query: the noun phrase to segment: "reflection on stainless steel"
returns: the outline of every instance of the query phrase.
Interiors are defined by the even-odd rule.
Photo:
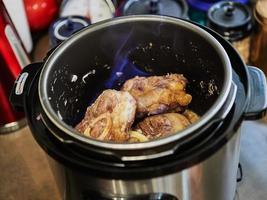
[[[115,197],[123,197],[125,198],[130,195],[137,195],[153,193],[166,193],[174,196],[181,200],[233,200],[235,195],[236,185],[236,180],[240,149],[240,130],[238,130],[236,134],[232,137],[228,143],[216,153],[205,161],[179,172],[155,178],[139,180],[127,180],[103,179],[86,175],[78,171],[70,170],[67,168],[59,168],[60,165],[52,165],[58,167],[54,172],[66,175],[67,185],[68,183],[66,196],[70,199],[74,199],[81,194],[89,193],[91,192],[96,193],[105,197],[116,199]],[[57,180],[63,178],[57,175],[56,175]]]
[[[235,195],[236,185],[236,179],[238,166],[240,147],[239,140],[240,142],[240,129],[237,134],[220,150],[213,156],[204,162],[192,167],[187,170],[183,171],[187,185],[184,187],[187,191],[183,193],[187,195],[183,196],[183,200],[210,200],[214,199],[219,200],[233,200]]]
[[[62,167],[59,163],[55,163],[55,161],[49,156],[47,156],[47,159],[51,170],[55,178],[57,187],[58,187],[59,192],[62,199],[65,200],[66,198],[66,177],[63,170],[62,171]]]

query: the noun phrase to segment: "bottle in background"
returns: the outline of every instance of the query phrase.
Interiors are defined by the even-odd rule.
[[[0,0],[0,62],[0,114],[0,133],[13,131],[25,125],[24,115],[13,110],[13,109],[9,101],[9,95],[14,83],[22,68],[28,64],[29,64],[29,60],[25,50],[12,22],[4,5],[2,1]]]
[[[267,76],[267,0],[258,0],[256,4],[253,12],[256,23],[256,27],[254,32],[252,35],[251,49],[250,60],[251,64],[257,66],[263,70],[266,76]]]

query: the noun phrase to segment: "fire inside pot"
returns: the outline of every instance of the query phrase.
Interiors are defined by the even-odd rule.
[[[186,92],[187,79],[182,74],[168,74],[163,76],[138,77],[138,76],[128,80],[123,84],[119,91],[112,89],[104,90],[92,105],[88,107],[83,120],[75,127],[78,132],[90,138],[93,138],[101,140],[119,142],[143,142],[179,132],[199,119],[198,115],[192,111],[186,109],[192,99],[192,96]]]

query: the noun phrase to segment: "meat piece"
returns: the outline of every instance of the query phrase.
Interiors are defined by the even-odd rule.
[[[194,123],[199,120],[200,117],[194,112],[188,109],[187,108],[183,114],[190,122],[190,123]]]
[[[150,139],[158,138],[167,135],[177,133],[177,132],[182,130],[188,126],[190,125],[190,123],[187,118],[180,114],[176,113],[168,113],[164,114],[156,115],[149,117],[145,118],[143,121],[138,123],[137,126],[140,130],[141,128],[142,133]]]
[[[170,110],[175,108],[187,106],[192,100],[192,96],[186,93],[185,89],[187,80],[183,75],[177,74],[170,74],[168,75],[162,76],[140,77],[136,77],[125,82],[121,90],[123,91],[127,91],[136,99],[137,103],[137,116],[142,117],[146,115],[151,115],[163,113]]]
[[[133,122],[135,117],[136,107],[136,102],[134,98],[127,92],[112,90],[105,90],[96,100],[92,105],[88,107],[84,119],[74,128],[79,132],[89,137],[94,138],[101,140],[122,141],[127,141],[129,138],[129,134],[128,132]]]
[[[143,134],[141,130],[136,130],[134,131],[132,130],[128,133],[130,133],[130,137],[128,141],[129,143],[144,142],[148,141],[149,140],[148,137],[147,137]]]

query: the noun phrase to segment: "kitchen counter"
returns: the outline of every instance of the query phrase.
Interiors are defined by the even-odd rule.
[[[59,200],[60,198],[51,170],[50,170],[46,156],[44,152],[38,145],[33,138],[30,132],[28,126],[18,131],[8,134],[0,135],[0,200]]]
[[[0,200],[54,200],[59,200],[60,198],[56,185],[45,154],[32,137],[28,127],[26,127],[16,132],[4,135],[0,135]],[[261,200],[266,199],[267,193],[267,120],[264,121],[252,122],[245,122],[242,127],[241,152],[240,162],[242,166],[244,175],[243,180],[238,185],[236,200]]]

